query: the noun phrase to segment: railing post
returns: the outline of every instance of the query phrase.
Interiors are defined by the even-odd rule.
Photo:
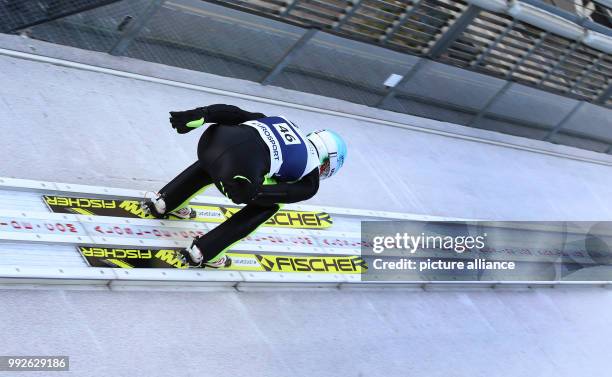
[[[390,39],[397,30],[404,25],[417,10],[421,1],[422,0],[414,0],[411,8],[403,12],[393,26],[392,26],[386,30],[384,35],[379,40],[383,45],[387,43],[388,39]]]
[[[542,86],[543,83],[561,67],[561,65],[565,63],[570,54],[574,52],[580,44],[580,43],[576,41],[572,43],[572,44],[549,70],[545,75],[543,78],[541,78],[537,85],[538,86]]]
[[[612,94],[612,83],[611,81],[608,85],[607,89],[604,90],[601,95],[599,95],[595,102],[599,104],[603,104],[604,103],[609,99]]]
[[[507,81],[503,87],[494,95],[476,115],[467,125],[472,126],[478,122],[487,114],[490,109],[497,101],[497,100],[507,92],[514,83],[511,81]]]
[[[290,0],[286,5],[284,9],[280,14],[279,16],[281,17],[285,17],[289,15],[289,14],[298,4],[300,0]]]
[[[289,50],[275,65],[269,73],[259,82],[263,85],[267,85],[271,83],[294,58],[301,50],[312,38],[319,30],[318,28],[310,28],[300,38]]]
[[[572,85],[568,90],[567,93],[570,93],[574,91],[593,70],[600,62],[606,55],[606,53],[602,52],[600,52],[597,59],[588,66],[588,68],[584,69],[582,72],[576,79]]]
[[[494,95],[467,125],[472,126],[484,118],[493,105],[497,102],[498,99],[508,91],[513,84],[513,81],[507,81],[505,85]],[[523,61],[527,58],[541,45],[548,34],[549,33],[545,32],[541,34],[539,39],[523,57],[514,66],[505,76],[505,79],[510,80],[513,74]]]
[[[362,0],[354,0],[351,7],[350,8],[346,13],[332,28],[332,30],[339,30],[355,13],[359,8],[361,5]]]
[[[450,27],[429,50],[428,55],[433,59],[437,58],[445,51],[460,37],[463,32],[480,13],[480,8],[470,4],[465,11],[460,15]]]
[[[518,21],[514,19],[504,30],[503,32],[499,34],[487,48],[472,62],[469,64],[473,67],[476,67],[488,57],[490,53],[514,28]]]
[[[505,77],[508,80],[512,79],[513,75],[524,62],[540,47],[546,38],[549,34],[549,32],[542,32],[537,40],[534,44],[514,65],[506,74]]]
[[[545,141],[550,141],[552,137],[558,133],[569,121],[574,115],[586,102],[584,101],[579,101],[574,107],[556,126],[552,128],[549,132],[543,139]]]
[[[143,13],[131,21],[127,26],[121,37],[114,46],[110,49],[109,54],[118,56],[124,54],[127,49],[153,15],[158,11],[165,1],[166,0],[151,0],[151,2],[143,12]]]

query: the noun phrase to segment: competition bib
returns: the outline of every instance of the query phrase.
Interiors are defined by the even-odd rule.
[[[243,123],[256,129],[269,148],[271,165],[270,170],[267,176],[277,178],[283,181],[297,181],[318,166],[318,157],[314,147],[301,132],[298,127],[283,117],[267,117],[254,121],[250,121]]]

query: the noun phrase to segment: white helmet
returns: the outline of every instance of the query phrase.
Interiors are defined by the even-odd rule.
[[[319,173],[320,179],[325,179],[332,176],[337,173],[342,166],[347,152],[347,146],[343,139],[336,133],[330,130],[317,130],[307,135],[307,137],[313,144],[317,150],[319,157],[320,166],[319,167]]]

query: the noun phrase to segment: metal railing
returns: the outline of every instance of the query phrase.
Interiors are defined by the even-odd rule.
[[[280,1],[276,0],[214,0],[218,3],[227,3],[309,26],[314,26],[333,31],[352,38],[358,37],[370,42],[467,68],[473,69],[561,94],[574,96],[582,100],[610,105],[609,100],[609,88],[612,75],[612,58],[609,54],[590,47],[578,41],[574,41],[513,19],[510,15],[482,10],[462,0],[422,0],[400,1],[376,0],[337,0],[333,1],[303,0]],[[569,1],[546,1],[532,0],[525,3],[539,5],[546,10],[560,9],[557,13],[583,24],[587,21],[598,24],[597,31],[607,30],[612,36],[612,30],[608,29],[612,12],[603,3],[591,1],[585,6],[583,2]]]
[[[346,100],[360,104],[483,128],[484,121],[502,121],[530,131],[521,131],[520,135],[563,143],[556,135],[565,132],[568,120],[582,109],[582,100],[612,108],[612,58],[609,53],[586,43],[583,37],[574,38],[566,32],[552,32],[512,17],[506,7],[511,4],[501,0],[485,2],[504,5],[497,11],[483,9],[472,0],[419,0],[401,1],[379,0],[186,0],[123,0],[64,17],[28,25],[18,30],[31,37],[57,43],[263,83]],[[437,62],[507,80],[485,99],[473,100],[473,94],[446,95],[437,88],[429,88],[427,93],[420,92],[419,81],[433,69],[431,62]],[[575,100],[557,120],[526,119],[512,114],[493,114],[492,109],[514,89],[516,83],[562,95]],[[612,32],[602,24],[585,17],[589,8],[594,10],[587,16],[595,19],[609,11],[601,2],[568,12],[569,6],[557,8],[560,3],[547,4],[539,0],[524,0],[528,6],[538,5],[563,21],[572,32],[591,30],[602,36]],[[593,144],[589,149],[605,152],[611,150],[612,135],[591,133],[586,129],[579,135]],[[0,12],[0,20],[22,17],[24,11],[14,10],[9,14]],[[402,79],[394,86],[382,85],[391,74],[398,74]],[[23,1],[24,4],[46,4],[50,1]],[[86,3],[76,0],[65,4]],[[5,0],[0,9],[7,9]]]
[[[445,54],[443,60],[464,67],[469,67],[484,71],[511,80],[564,94],[572,94],[583,100],[594,102],[603,102],[601,96],[608,87],[612,73],[612,57],[604,52],[597,50],[577,41],[570,40],[522,22],[515,21],[509,16],[482,11],[457,39]]]

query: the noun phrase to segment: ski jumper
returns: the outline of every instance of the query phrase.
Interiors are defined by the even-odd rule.
[[[319,186],[319,162],[316,149],[295,124],[282,117],[267,117],[261,113],[252,113],[231,105],[217,104],[203,108],[205,123],[211,123],[200,138],[198,146],[198,160],[186,169],[159,191],[164,197],[169,212],[188,205],[190,199],[212,184],[235,203],[246,203],[245,207],[203,236],[196,239],[195,243],[204,256],[204,261],[213,261],[222,257],[225,250],[250,234],[277,212],[283,203],[293,203],[308,199],[315,195]]]

